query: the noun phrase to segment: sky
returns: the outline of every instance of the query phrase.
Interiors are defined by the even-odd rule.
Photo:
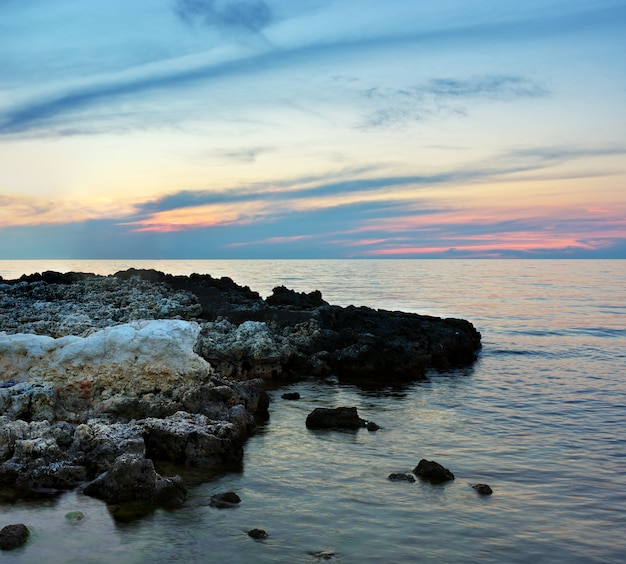
[[[0,0],[0,259],[461,258],[626,258],[626,0],[385,0],[47,0]]]

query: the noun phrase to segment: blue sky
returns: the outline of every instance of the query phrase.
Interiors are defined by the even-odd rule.
[[[626,1],[532,0],[522,3],[503,0],[388,1],[383,3],[349,0],[106,0],[0,0],[0,258],[125,258],[578,257],[626,258]]]

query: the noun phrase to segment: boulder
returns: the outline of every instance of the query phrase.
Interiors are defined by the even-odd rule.
[[[307,416],[306,423],[306,427],[310,429],[340,429],[355,430],[365,426],[365,421],[359,417],[356,407],[339,407],[335,408],[317,408]]]
[[[185,412],[179,412],[164,419],[148,418],[143,423],[143,439],[145,443],[147,456],[155,460],[165,460],[189,466],[208,467],[228,462],[240,461],[243,456],[243,442],[246,435],[232,423],[223,420],[218,421],[212,420],[201,414],[192,414]]]
[[[293,401],[301,399],[300,393],[296,392],[288,392],[290,393],[285,393],[281,395],[282,399],[289,400]]]
[[[142,435],[143,427],[137,424],[127,423],[114,423],[101,419],[94,419],[79,425],[75,429],[69,451],[73,458],[89,469],[90,475],[95,476],[104,472],[110,468],[121,455],[128,454],[136,455],[143,458],[146,452],[146,448]]]
[[[414,469],[413,472],[415,474],[423,480],[436,484],[443,483],[447,481],[454,480],[455,478],[452,472],[435,461],[429,461],[423,458]]]
[[[108,503],[115,504],[120,504],[137,501],[143,501],[159,505],[174,506],[182,505],[187,496],[187,490],[180,476],[164,478],[156,472],[152,460],[143,458],[134,454],[123,454],[117,458],[110,469],[84,487],[83,492],[87,495],[101,499]]]
[[[3,527],[0,531],[0,550],[11,550],[23,545],[27,541],[29,534],[28,528],[23,524],[11,524]]]

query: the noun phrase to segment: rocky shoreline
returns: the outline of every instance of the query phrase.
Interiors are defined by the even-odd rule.
[[[111,504],[142,503],[150,505],[180,506],[187,496],[186,487],[179,476],[161,477],[154,465],[164,461],[205,469],[241,462],[245,440],[253,433],[257,422],[268,417],[269,399],[264,387],[265,380],[287,381],[333,375],[342,380],[381,385],[423,378],[427,369],[471,365],[480,346],[480,335],[468,321],[349,306],[345,308],[326,303],[319,292],[303,294],[278,286],[267,299],[227,278],[215,279],[208,275],[174,276],[151,270],[130,269],[108,277],[89,274],[47,272],[0,282],[0,486],[17,492],[44,495],[77,487]]]

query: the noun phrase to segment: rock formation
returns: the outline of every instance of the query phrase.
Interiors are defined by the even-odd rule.
[[[336,375],[340,379],[384,383],[422,378],[426,369],[471,364],[480,345],[480,335],[468,321],[352,307],[344,308],[327,304],[319,292],[299,293],[279,286],[267,299],[227,278],[215,279],[208,275],[174,276],[151,270],[129,270],[110,276],[47,272],[0,282],[0,484],[23,490],[84,488],[84,492],[118,504],[133,498],[148,503],[176,505],[184,500],[186,490],[178,477],[161,477],[152,463],[162,460],[205,468],[242,460],[245,439],[254,431],[256,418],[267,418],[269,399],[264,389],[264,380]],[[355,410],[352,419],[363,426]]]

